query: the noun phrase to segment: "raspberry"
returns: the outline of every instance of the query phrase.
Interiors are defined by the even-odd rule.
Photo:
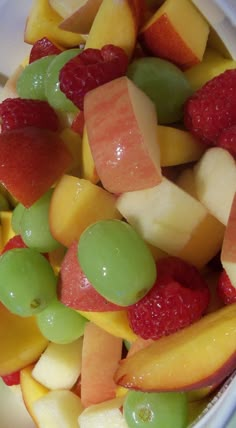
[[[20,383],[20,371],[17,371],[17,372],[10,373],[12,374],[2,376],[2,379],[4,383],[8,386],[19,385]]]
[[[163,336],[169,335],[185,327],[198,320],[203,315],[207,308],[209,302],[210,296],[207,284],[203,279],[197,269],[193,266],[177,257],[170,256],[159,260],[157,263],[157,279],[154,285],[147,295],[138,302],[128,308],[128,316],[131,327],[135,333],[145,339],[151,339],[155,340]]]
[[[236,157],[236,125],[222,131],[222,132],[219,136],[217,142],[217,146],[221,147],[227,150],[231,153],[232,156]]]
[[[46,37],[45,37],[41,39],[37,41],[36,41],[31,49],[29,59],[29,63],[31,63],[37,60],[46,56],[52,55],[56,55],[62,52],[62,51],[63,50],[58,47]]]
[[[126,73],[128,65],[128,58],[124,50],[119,47],[112,45],[105,45],[101,50],[89,48],[84,50],[78,55],[67,62],[61,70],[59,76],[60,88],[71,101],[81,110],[83,110],[83,104],[84,96],[91,90],[116,78],[120,77]]]
[[[236,302],[236,289],[232,284],[224,268],[219,277],[219,278],[217,286],[217,290],[220,298],[226,306],[227,305]]]
[[[207,82],[204,86],[193,94],[186,102],[184,108],[184,119],[185,127],[192,133],[208,145],[215,145],[218,138],[222,131],[236,124],[236,69],[228,70]]]
[[[6,98],[0,105],[0,116],[1,126],[2,132],[10,130],[28,127],[28,126],[51,130],[52,131],[57,131],[59,126],[59,121],[57,115],[50,105],[45,101],[27,99],[19,98]]]

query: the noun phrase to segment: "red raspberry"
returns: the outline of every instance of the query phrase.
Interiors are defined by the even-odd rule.
[[[85,94],[91,90],[116,78],[120,77],[126,73],[128,65],[128,58],[124,50],[119,47],[112,45],[105,45],[101,50],[89,48],[84,50],[78,55],[67,62],[61,70],[59,76],[60,88],[71,101],[81,110],[83,110],[83,103]]]
[[[12,374],[2,376],[2,379],[7,386],[11,386],[20,384],[20,371],[17,371],[17,372],[10,373]]]
[[[207,82],[204,86],[193,94],[186,102],[184,108],[184,119],[185,127],[192,133],[198,137],[207,144],[212,145],[216,144],[217,139],[223,130],[236,124],[236,69],[228,70]]]
[[[63,50],[58,47],[46,37],[45,37],[41,39],[37,41],[36,41],[31,49],[29,59],[29,63],[31,63],[37,60],[46,56],[52,55],[56,55],[62,52],[62,51]]]
[[[217,146],[221,147],[227,150],[231,153],[232,156],[236,157],[236,125],[222,131],[222,132],[219,136],[218,140],[217,141]]]
[[[210,296],[207,284],[195,267],[177,257],[170,256],[159,260],[157,263],[157,279],[154,285],[147,295],[135,304],[128,308],[128,316],[131,327],[135,333],[145,339],[151,339],[155,340],[163,336],[169,335],[185,327],[198,320],[203,315],[207,308],[209,302]]]
[[[57,131],[59,126],[59,121],[57,115],[51,106],[45,101],[27,99],[19,98],[6,98],[0,105],[0,116],[1,126],[2,132],[10,130],[28,127],[34,127],[51,130],[52,131]]]
[[[226,306],[227,305],[236,302],[236,289],[232,284],[225,270],[223,270],[220,275],[219,278],[217,286],[217,290],[220,298]]]

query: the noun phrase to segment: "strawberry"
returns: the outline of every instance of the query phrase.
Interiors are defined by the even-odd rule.
[[[225,305],[230,304],[236,302],[236,289],[232,284],[224,268],[219,277],[219,278],[217,286],[217,290],[221,300],[222,300]]]
[[[184,108],[184,123],[186,128],[193,134],[199,138],[208,145],[213,145],[217,144],[217,140],[223,130],[236,125],[236,69],[228,70],[212,79],[190,97],[186,102]]]
[[[221,147],[227,150],[231,153],[232,156],[236,157],[236,125],[235,125],[231,127],[223,130],[219,136],[217,140],[217,146]]]
[[[97,49],[88,48],[67,62],[62,68],[59,75],[60,88],[65,94],[80,110],[83,110],[83,100],[87,92],[99,86],[123,75],[125,75],[128,65],[128,57],[122,48],[112,45],[105,45],[101,50]]]
[[[29,63],[31,63],[43,57],[51,55],[56,55],[62,52],[62,49],[57,46],[51,41],[46,37],[36,41],[32,47],[30,53],[29,59]]]
[[[27,99],[19,98],[6,98],[0,105],[0,114],[1,128],[2,132],[10,130],[28,127],[34,127],[46,129],[53,131],[57,131],[59,126],[59,121],[57,115],[51,106],[45,101]]]
[[[203,315],[207,308],[209,302],[210,296],[207,284],[195,267],[177,257],[171,256],[161,259],[157,263],[157,279],[154,285],[147,295],[135,304],[127,308],[129,321],[133,331],[144,339],[151,339],[155,340],[163,336],[169,335],[187,326],[196,321]]]

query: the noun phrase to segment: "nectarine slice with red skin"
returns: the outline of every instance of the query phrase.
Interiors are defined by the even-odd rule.
[[[58,289],[60,300],[63,304],[75,309],[85,311],[98,311],[96,312],[117,311],[123,309],[107,300],[99,294],[88,280],[81,268],[78,259],[78,241],[74,241],[71,245],[66,254],[62,263],[60,273],[60,277]]]
[[[172,335],[159,339],[144,349],[137,352],[133,355],[121,361],[120,366],[115,375],[115,381],[120,385],[128,388],[145,391],[186,391],[209,386],[223,381],[236,367],[236,304],[232,304],[217,311],[207,315],[197,322],[186,328]]]
[[[5,132],[0,135],[0,150],[1,154],[0,175],[0,181],[14,197],[26,207],[30,206],[46,192],[61,176],[69,166],[72,160],[71,155],[61,139],[57,134],[36,128],[30,127]]]

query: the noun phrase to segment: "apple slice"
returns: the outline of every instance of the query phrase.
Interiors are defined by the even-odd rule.
[[[206,207],[212,215],[216,217],[219,221],[225,225],[227,224],[230,211],[236,188],[236,165],[233,156],[225,149],[217,147],[214,147],[207,150],[202,157],[197,163],[194,169],[194,177],[196,185],[196,190],[198,198]]]
[[[118,363],[121,357],[122,347],[122,339],[114,336],[97,326],[94,323],[90,322],[85,327],[82,354],[81,379],[81,401],[83,406],[86,407],[114,398],[116,394],[116,385],[113,379],[114,374],[118,366]]]
[[[78,419],[79,427],[82,428],[112,428],[110,427],[117,428],[128,428],[127,424],[121,410],[124,400],[121,398],[114,398],[116,399],[109,400],[105,402],[93,405],[83,410]]]
[[[232,372],[235,367],[236,361],[236,351],[235,347],[236,339],[236,304],[231,304],[217,311],[203,317],[198,321],[190,326],[178,332],[154,342],[144,349],[121,361],[120,366],[115,375],[115,381],[120,385],[129,388],[145,391],[181,391],[194,389],[213,385],[222,381]]]
[[[88,180],[82,179],[69,175],[64,175],[56,184],[51,201],[49,215],[50,230],[55,239],[68,248],[74,240],[78,239],[87,226],[99,220],[106,219],[121,218],[120,214],[117,210],[115,204],[115,197],[99,186],[92,183]]]
[[[166,0],[163,4],[151,17],[145,24],[141,30],[140,37],[147,48],[156,56],[169,60],[184,69],[190,68],[201,61],[206,47],[209,31],[209,27],[208,23],[192,3],[190,0]]]
[[[27,207],[31,206],[34,202],[38,199],[60,178],[71,163],[71,156],[68,150],[59,136],[55,133],[31,127],[23,128],[5,132],[0,135],[0,150],[1,154],[0,175],[0,181],[17,200]]]
[[[77,380],[80,374],[82,349],[82,338],[80,338],[71,343],[61,345],[53,343],[50,343],[33,368],[32,373],[33,378],[49,389],[53,390],[58,389],[71,389]]]
[[[44,396],[40,398],[33,403],[33,411],[35,415],[37,422],[38,428],[78,428],[78,418],[82,411],[83,410],[80,399],[77,395],[70,391],[66,390],[58,390],[56,391],[50,391]]]
[[[23,368],[34,362],[41,354],[47,346],[48,342],[41,333],[38,328],[34,317],[25,317],[27,318],[20,317],[11,313],[0,303],[0,334],[1,340],[4,345],[1,350],[0,357],[0,375],[7,375]]]
[[[97,13],[101,5],[103,0],[79,0],[74,1],[74,5],[73,10],[68,10],[66,14],[65,18],[60,25],[59,28],[76,33],[83,34],[88,34],[90,30]],[[59,0],[51,0],[51,3],[57,1]],[[64,0],[67,7],[68,1]]]
[[[158,184],[162,180],[160,165],[160,158],[159,147],[157,143],[157,120],[155,108],[152,102],[131,80],[126,77],[121,77],[99,87],[91,91],[85,96],[84,107],[85,122],[90,146],[97,173],[100,178],[105,189],[112,193],[120,193],[152,187]]]
[[[221,261],[223,266],[233,286],[236,288],[236,230],[235,226],[236,222],[236,195],[235,193],[233,200],[230,212],[228,221],[226,227],[222,248],[221,255]]]

